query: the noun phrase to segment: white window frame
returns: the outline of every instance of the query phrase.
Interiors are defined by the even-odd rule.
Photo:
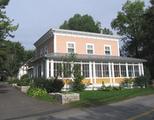
[[[94,55],[95,53],[95,51],[94,44],[90,43],[86,43],[86,54],[90,55]],[[93,54],[89,54],[88,51],[88,46],[91,45],[93,50]]]
[[[75,42],[66,42],[66,48],[67,50],[66,50],[68,54],[68,47],[69,48],[68,44],[74,44],[74,53],[76,53],[76,46]]]
[[[104,51],[104,55],[111,56],[112,54],[112,49],[111,45],[104,45]],[[107,55],[106,53],[106,49],[105,48],[108,47],[110,48],[110,55]]]

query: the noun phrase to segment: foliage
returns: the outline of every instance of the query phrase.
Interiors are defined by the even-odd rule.
[[[37,78],[38,79],[34,79],[33,86],[36,87],[44,89],[46,89],[48,93],[53,92],[60,92],[64,85],[64,82],[63,81],[56,78],[51,79]]]
[[[140,51],[142,48],[141,39],[142,41],[144,31],[143,31],[142,27],[144,20],[143,21],[143,16],[145,12],[144,7],[144,2],[142,1],[137,0],[133,2],[132,2],[129,0],[123,5],[122,10],[123,11],[118,12],[117,18],[114,19],[111,24],[112,28],[113,28],[118,31],[117,32],[117,33],[124,36],[124,38],[122,39],[125,44],[124,43],[123,49],[126,53],[126,55],[136,57],[140,57]]]
[[[134,83],[134,78],[125,78],[123,82],[121,83],[121,87],[126,87],[131,88]]]
[[[37,97],[46,96],[48,94],[46,90],[44,89],[32,87],[28,90],[27,94],[30,96]]]
[[[20,80],[17,81],[17,85],[20,86],[29,86],[32,81],[27,74],[26,74],[22,76]]]
[[[13,79],[15,80],[9,80],[8,83],[10,84],[14,84],[18,83],[19,80],[17,79]]]
[[[52,92],[60,92],[63,87],[64,87],[64,83],[63,80],[61,80],[56,78],[53,80],[52,87]]]
[[[101,32],[101,28],[102,29],[102,33],[107,34],[112,34],[112,33],[109,29],[105,28],[103,30],[101,27],[101,23],[99,22],[95,22],[92,16],[88,15],[87,14],[82,16],[83,15],[77,14],[75,14],[75,15],[68,20],[69,21],[65,20],[64,22],[60,27],[60,29],[76,30],[81,31],[92,32],[96,33],[100,33]]]
[[[78,65],[74,64],[73,71],[73,77],[74,75],[73,81],[72,90],[75,91],[83,91],[85,88],[85,86],[82,82],[82,81],[84,78],[85,77],[81,75],[80,65]]]
[[[135,77],[134,84],[136,86],[140,86],[141,88],[146,87],[147,87],[147,83],[148,79],[144,76],[140,76],[136,78]]]

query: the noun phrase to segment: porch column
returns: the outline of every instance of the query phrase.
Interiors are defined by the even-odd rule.
[[[112,72],[111,69],[112,71],[111,67],[111,63],[108,63],[109,71],[110,84],[111,87],[112,85]]]
[[[132,64],[133,68],[133,77],[135,77],[135,73],[134,64]]]
[[[141,63],[141,71],[143,72],[141,72],[144,77],[144,70],[143,63]]]
[[[41,77],[44,77],[44,73],[43,70],[44,66],[42,61],[41,64]]]
[[[54,61],[52,59],[50,62],[50,75],[51,73],[50,77],[54,77]]]
[[[96,84],[96,71],[94,70],[96,70],[95,66],[95,62],[93,62],[93,72],[94,84]]]
[[[114,87],[115,83],[115,79],[114,68],[114,63],[111,64],[112,66],[111,65],[112,69],[112,78],[113,82],[112,83]]]
[[[90,81],[93,85],[92,74],[92,64],[93,63],[89,62],[89,73]]]
[[[141,69],[141,65],[142,64],[138,63],[139,72],[139,76],[143,75],[142,74]]]
[[[46,59],[46,67],[45,71],[46,75],[46,78],[49,78],[49,59]]]
[[[126,63],[126,77],[128,78],[129,77],[128,68],[128,63]]]

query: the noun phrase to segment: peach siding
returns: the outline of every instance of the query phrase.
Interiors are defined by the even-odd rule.
[[[99,55],[104,55],[104,45],[111,45],[111,54],[114,56],[118,56],[118,46],[117,42],[119,41],[108,40],[110,39],[105,40],[104,38],[104,40],[100,39],[89,38],[85,38],[78,36],[70,36],[56,35],[56,52],[59,53],[66,53],[67,51],[67,42],[75,42],[76,49],[76,53],[79,54],[86,54],[86,43],[94,44],[94,54]]]

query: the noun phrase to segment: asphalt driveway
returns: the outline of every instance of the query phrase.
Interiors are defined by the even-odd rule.
[[[0,83],[0,120],[154,120],[154,95],[150,95],[146,96],[138,97],[120,102],[103,106],[87,108],[70,108],[67,106],[63,106],[58,104],[54,104],[37,100],[33,98],[27,96],[15,89],[6,85]]]

